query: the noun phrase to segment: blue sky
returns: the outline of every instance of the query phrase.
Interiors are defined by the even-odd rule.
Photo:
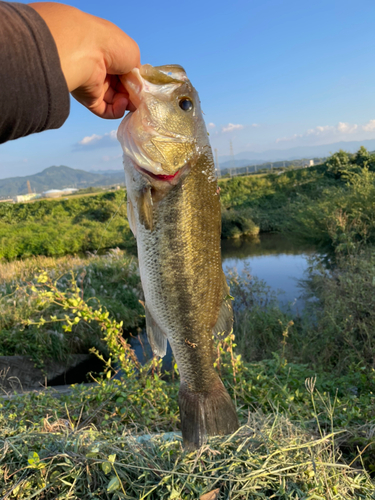
[[[213,147],[218,149],[219,155],[229,155],[229,140],[233,142],[234,152],[259,151],[375,138],[375,69],[374,60],[375,32],[374,28],[375,4],[374,0],[317,0],[313,1],[289,0],[193,0],[186,2],[145,0],[138,2],[112,0],[108,2],[91,0],[65,2],[92,14],[105,18],[115,23],[136,40],[140,47],[142,63],[156,65],[174,63],[182,65],[199,93]],[[70,116],[61,129],[26,137],[0,146],[0,178],[37,173],[48,166],[64,164],[71,167],[92,170],[121,168],[121,149],[114,137],[120,121],[101,120],[93,115],[72,99]]]

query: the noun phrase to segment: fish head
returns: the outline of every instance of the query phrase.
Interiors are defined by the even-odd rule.
[[[117,136],[122,146],[125,157],[129,157],[142,172],[161,180],[172,181],[199,152],[197,141],[200,127],[204,126],[198,94],[190,82],[183,68],[177,65],[168,65],[156,67],[147,64],[139,68],[133,69],[122,81],[136,110],[126,116],[120,125]]]

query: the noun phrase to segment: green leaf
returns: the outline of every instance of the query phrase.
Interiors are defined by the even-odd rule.
[[[39,455],[35,452],[30,452],[28,456],[28,458],[29,468],[34,469],[42,469],[45,467],[45,463],[40,461]]]
[[[180,493],[177,490],[173,489],[169,498],[170,500],[175,499],[180,497]]]
[[[103,462],[101,465],[102,469],[105,474],[108,474],[112,469],[111,463],[109,462]]]
[[[118,478],[115,476],[113,476],[110,481],[107,488],[107,492],[113,492],[119,489],[120,488],[120,484]]]
[[[28,461],[29,465],[34,466],[38,464],[40,460],[39,455],[35,452],[30,452],[28,456]]]
[[[110,454],[108,458],[109,462],[113,464],[114,463],[116,458],[116,454]]]

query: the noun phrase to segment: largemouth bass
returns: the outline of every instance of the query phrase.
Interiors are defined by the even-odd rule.
[[[137,240],[140,272],[145,298],[146,330],[153,352],[160,357],[165,356],[168,338],[180,372],[179,404],[182,434],[185,447],[193,449],[202,445],[208,436],[233,433],[239,426],[234,406],[213,365],[213,334],[227,334],[232,330],[233,318],[229,289],[222,269],[220,244],[221,216],[219,193],[212,154],[197,92],[189,81],[183,68],[176,65],[154,67],[146,65],[129,73],[124,83],[136,110],[125,117],[118,130],[118,137],[123,149],[128,201],[128,217],[130,226]]]

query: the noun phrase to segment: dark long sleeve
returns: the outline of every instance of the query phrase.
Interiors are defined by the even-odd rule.
[[[49,129],[59,128],[68,117],[70,104],[68,88],[61,67],[58,52],[53,38],[45,22],[33,9],[26,5],[17,3],[0,2],[0,143]]]

